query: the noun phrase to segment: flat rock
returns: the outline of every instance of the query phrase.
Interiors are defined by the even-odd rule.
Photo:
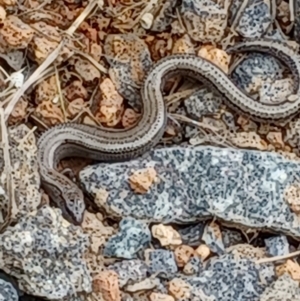
[[[94,197],[96,204],[104,209],[111,215],[118,218],[131,217],[142,220],[161,223],[176,223],[181,224],[195,222],[215,217],[227,224],[236,227],[251,228],[269,232],[278,232],[300,240],[300,219],[291,209],[286,200],[286,191],[298,184],[300,177],[300,166],[298,162],[289,160],[276,153],[207,146],[199,146],[197,147],[176,147],[156,149],[148,153],[141,158],[126,162],[109,164],[103,163],[88,167],[81,171],[80,179],[85,190]],[[159,181],[155,182],[145,194],[137,194],[130,187],[129,178],[133,172],[148,167],[152,167],[156,170]]]

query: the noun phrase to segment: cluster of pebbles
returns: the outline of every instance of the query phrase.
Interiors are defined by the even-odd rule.
[[[173,147],[153,150],[146,156],[129,162],[109,164],[102,163],[85,168],[80,174],[80,179],[85,189],[94,199],[97,205],[112,217],[121,220],[118,233],[110,237],[105,245],[103,255],[124,260],[107,267],[117,272],[122,286],[143,281],[147,278],[155,277],[160,282],[153,284],[152,290],[160,294],[170,294],[170,283],[183,290],[181,299],[175,294],[171,293],[176,300],[246,300],[269,300],[267,296],[277,293],[270,287],[277,287],[275,280],[284,283],[293,298],[300,296],[299,288],[288,275],[277,280],[275,263],[258,263],[258,259],[287,255],[293,249],[289,244],[287,236],[300,241],[300,231],[299,218],[291,205],[293,196],[287,192],[297,184],[300,178],[300,166],[297,162],[284,158],[281,154],[207,146],[201,146],[193,148]],[[131,189],[130,180],[132,173],[151,168],[157,172],[157,178],[146,193],[137,194]],[[262,241],[259,240],[255,243],[265,249],[261,255],[253,246],[244,244],[244,234],[249,230],[265,232],[269,236]],[[179,245],[185,245],[185,252],[191,249],[190,254],[182,264],[178,264]],[[203,220],[214,220],[230,227],[221,229],[217,222],[204,223]],[[216,254],[207,260],[203,253],[204,246],[209,249],[208,254]],[[202,251],[197,249],[199,256],[195,256],[195,247],[202,247]],[[164,224],[178,225],[172,228]]]

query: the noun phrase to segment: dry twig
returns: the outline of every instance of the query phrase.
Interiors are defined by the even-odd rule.
[[[268,263],[272,262],[281,261],[283,260],[292,258],[300,255],[300,250],[293,252],[286,255],[279,256],[275,256],[270,258],[263,258],[256,261],[257,264]]]
[[[3,108],[0,108],[1,128],[1,137],[3,152],[4,166],[4,170],[3,172],[6,176],[6,191],[8,199],[8,210],[7,215],[5,218],[5,220],[1,226],[0,224],[0,232],[2,232],[10,222],[10,221],[17,213],[17,208],[14,190],[15,192],[15,187],[12,175],[12,170],[10,157],[9,146],[9,142],[8,133],[5,121],[4,112]]]

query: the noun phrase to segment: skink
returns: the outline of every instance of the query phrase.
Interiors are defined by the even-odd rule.
[[[166,79],[178,74],[201,81],[223,96],[224,101],[228,107],[257,121],[272,122],[278,122],[292,117],[298,112],[300,105],[299,77],[300,71],[299,57],[284,43],[270,40],[257,40],[240,43],[232,47],[228,52],[258,51],[272,54],[288,65],[295,79],[295,94],[292,101],[287,100],[274,106],[257,102],[240,90],[220,68],[203,58],[192,55],[172,55],[164,58],[154,65],[146,77],[141,89],[141,96],[143,107],[140,120],[131,129],[117,130],[106,128],[98,128],[86,125],[69,123],[55,126],[44,132],[38,142],[38,157],[42,182],[42,186],[49,196],[61,209],[64,217],[75,224],[81,224],[85,207],[83,193],[76,184],[56,170],[57,163],[65,157],[82,157],[100,161],[112,162],[133,159],[147,152],[157,144],[163,135],[167,119],[167,113],[161,89]]]

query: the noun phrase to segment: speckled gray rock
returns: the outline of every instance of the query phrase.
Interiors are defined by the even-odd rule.
[[[9,212],[9,200],[7,188],[7,181],[13,182],[15,188],[14,190],[16,207],[14,210],[15,214],[10,219],[10,223],[13,224],[19,220],[22,217],[26,216],[37,209],[41,202],[40,181],[40,176],[38,168],[36,137],[29,127],[24,124],[20,124],[20,125],[8,128],[9,141],[11,166],[11,174],[10,172],[11,179],[8,178],[8,174],[5,167],[5,156],[3,156],[2,148],[0,151],[0,204],[1,216],[6,217]]]
[[[266,253],[271,256],[280,256],[289,254],[290,250],[289,249],[289,244],[286,236],[282,235],[281,236],[277,236],[268,238],[263,241],[265,241],[266,249]]]
[[[231,74],[231,77],[235,84],[242,89],[247,91],[252,85],[256,86],[255,82],[259,78],[263,81],[271,80],[275,81],[284,78],[284,73],[285,69],[281,63],[273,56],[267,54],[255,53],[251,53],[242,61],[241,61]],[[255,95],[252,91],[252,97],[259,97],[257,93]]]
[[[285,274],[281,276],[267,288],[266,289],[263,293],[259,301],[295,301],[300,300],[300,293],[299,282],[292,279],[288,274]]]
[[[247,300],[252,301],[260,301],[260,298],[264,291],[274,282],[276,278],[274,265],[272,263],[256,264],[254,261],[244,257],[239,258],[232,254],[225,254],[219,257],[213,257],[201,266],[201,271],[194,274],[184,274],[180,272],[177,272],[172,279],[179,278],[188,284],[190,288],[190,297],[187,299],[177,299],[181,301],[197,301],[201,300],[210,301],[243,301]],[[162,289],[169,286],[166,281],[163,287],[157,292],[163,292]]]
[[[285,191],[300,180],[300,166],[298,162],[289,160],[278,154],[274,153],[207,146],[200,146],[196,147],[175,147],[153,150],[141,158],[124,163],[100,164],[85,168],[80,174],[80,180],[87,191],[92,195],[98,196],[106,190],[107,198],[96,198],[96,204],[113,216],[120,217],[130,216],[138,219],[160,223],[190,223],[213,217],[231,225],[276,232],[300,239],[300,221],[296,214],[292,212],[285,199]],[[154,167],[160,180],[154,184],[146,194],[135,194],[128,183],[133,170],[138,170],[147,167]]]
[[[212,252],[217,254],[220,255],[224,254],[225,250],[225,249],[220,228],[218,224],[214,223],[208,223],[205,227],[202,239]]]
[[[192,247],[197,247],[200,245],[201,241],[201,240],[205,226],[205,224],[203,223],[198,223],[198,224],[190,226],[180,229],[177,230],[180,235],[183,244],[188,245]]]
[[[17,292],[11,283],[6,281],[2,279],[0,279],[0,301],[17,301],[19,300],[19,296]]]
[[[272,55],[255,52],[256,53],[249,53],[245,59],[236,67],[233,73],[233,78],[236,84],[242,88],[246,88],[246,86],[250,87],[252,82],[255,87],[255,82],[259,78],[263,80],[263,81],[267,81],[268,79],[273,81],[277,80],[281,80],[284,76],[284,72],[286,71],[286,67],[283,65]]]
[[[157,249],[155,250],[146,250],[145,255],[145,261],[149,269],[149,273],[151,274],[155,274],[160,277],[170,279],[178,271],[177,265],[175,259],[174,253],[171,251],[166,250],[162,249]]]
[[[146,223],[130,218],[125,218],[120,221],[119,227],[119,232],[115,235],[111,236],[107,242],[103,251],[103,255],[107,257],[116,257],[128,259],[132,259],[136,257],[136,253],[144,248],[148,246],[151,240],[151,233]]]
[[[182,0],[181,3],[180,15],[183,23],[188,32],[188,33],[193,40],[201,42],[217,42],[221,40],[223,36],[227,23],[227,12],[226,5],[220,1],[208,0]]]
[[[55,209],[45,205],[38,210],[33,212],[29,216],[21,218],[18,223],[13,227],[8,227],[5,232],[0,235],[0,258],[5,258],[5,260],[0,260],[0,268],[10,275],[17,279],[19,288],[23,291],[29,294],[46,298],[51,300],[55,300],[70,296],[80,292],[90,292],[92,288],[92,280],[83,257],[89,245],[89,237],[83,233],[81,228],[68,223],[62,216],[60,209]]]
[[[275,279],[275,270],[273,264],[267,264],[257,265],[252,261],[244,258],[240,259],[236,259],[233,255],[226,254],[219,257],[212,258],[198,277],[194,276],[187,276],[183,278],[191,287],[191,296],[189,300],[193,301],[200,300],[233,301],[243,301],[248,300],[255,301],[259,301],[261,295],[264,291]]]
[[[120,95],[122,95],[135,110],[140,111],[141,109],[141,100],[139,91],[139,87],[142,83],[142,79],[152,66],[153,64],[151,54],[145,41],[134,34],[128,33],[124,34],[110,34],[106,37],[103,48],[110,66],[109,71],[109,75],[114,84],[115,87]],[[124,51],[115,51],[116,42]]]
[[[197,91],[190,96],[184,100],[184,105],[188,114],[189,117],[196,119],[198,119],[204,116],[207,116],[215,114],[219,110],[222,103],[222,97],[211,92],[209,89],[204,88]]]
[[[269,27],[272,22],[272,18],[270,10],[270,1],[266,0],[250,0],[245,8],[242,12],[238,17],[238,23],[234,29],[242,36],[246,38],[257,38],[262,37]]]
[[[125,261],[118,262],[113,264],[108,267],[109,270],[114,270],[119,276],[119,285],[121,288],[126,285],[129,284],[133,284],[140,281],[144,280],[147,276],[148,268],[145,262],[141,260],[123,260]]]
[[[183,273],[187,275],[198,275],[198,277],[203,270],[203,263],[200,257],[196,256],[195,257],[191,257],[190,259],[184,267],[183,269]]]
[[[234,245],[239,244],[243,242],[243,237],[241,233],[239,231],[231,229],[223,228],[221,230],[224,246],[226,248],[227,248]]]

